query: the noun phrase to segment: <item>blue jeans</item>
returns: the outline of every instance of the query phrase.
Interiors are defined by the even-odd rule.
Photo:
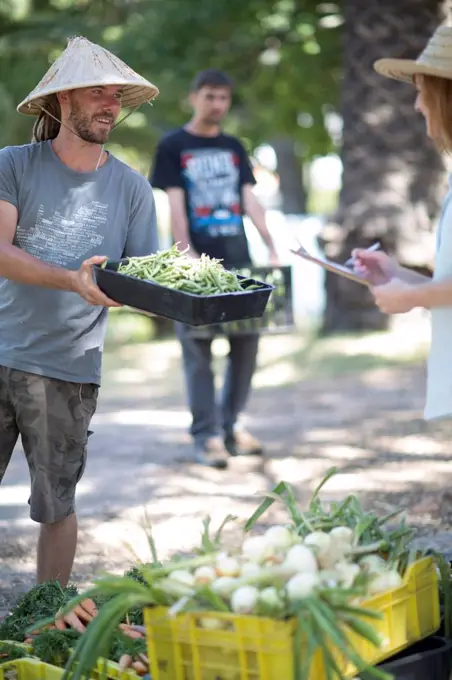
[[[256,366],[259,339],[259,335],[255,333],[228,337],[230,348],[220,404],[217,405],[212,367],[211,339],[189,337],[186,325],[176,323],[176,333],[181,343],[187,394],[192,417],[190,432],[196,443],[201,444],[209,437],[221,435],[226,437],[232,434],[239,415],[244,409],[249,395],[252,379]]]

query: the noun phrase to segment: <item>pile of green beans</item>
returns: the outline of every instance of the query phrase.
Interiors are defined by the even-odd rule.
[[[248,291],[260,287],[255,284],[246,285],[249,279],[240,281],[236,273],[226,270],[218,259],[212,258],[204,254],[198,259],[189,258],[186,251],[180,251],[176,243],[172,248],[144,257],[131,257],[126,264],[121,264],[118,269],[118,273],[154,282],[165,287],[193,294],[206,296],[229,293]]]

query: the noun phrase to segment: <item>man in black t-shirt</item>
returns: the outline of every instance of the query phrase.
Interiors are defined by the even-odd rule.
[[[164,136],[158,146],[151,179],[152,186],[164,190],[168,195],[173,239],[183,248],[189,247],[193,258],[203,253],[222,260],[225,268],[239,268],[249,266],[251,262],[243,221],[243,213],[248,214],[269,249],[271,264],[277,264],[277,255],[265,221],[265,212],[253,192],[255,181],[247,154],[239,139],[221,132],[221,123],[231,107],[232,82],[223,72],[207,69],[196,76],[189,95],[194,115],[187,125]],[[246,404],[256,363],[259,336],[255,333],[229,337],[230,351],[220,410],[216,405],[213,373],[211,367],[211,340],[190,337],[184,324],[175,324],[182,348],[189,404],[192,415],[191,433],[195,444],[197,462],[219,468],[227,467],[228,455],[262,453],[262,445],[246,431],[237,427],[237,419]]]

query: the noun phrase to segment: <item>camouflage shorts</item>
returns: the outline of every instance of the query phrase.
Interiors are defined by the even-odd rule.
[[[38,523],[52,523],[62,519],[74,512],[76,485],[82,476],[85,467],[90,421],[96,409],[98,389],[97,385],[66,382],[0,366],[0,485],[8,465],[14,448],[20,434],[31,477],[30,518]]]

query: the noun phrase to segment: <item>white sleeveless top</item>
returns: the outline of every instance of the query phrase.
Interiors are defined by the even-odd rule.
[[[428,365],[427,393],[424,414],[426,420],[449,417],[452,415],[452,306],[431,309],[431,344]],[[452,278],[452,177],[449,177],[449,189],[444,200],[437,230],[437,243],[435,267],[433,281],[439,281]]]

